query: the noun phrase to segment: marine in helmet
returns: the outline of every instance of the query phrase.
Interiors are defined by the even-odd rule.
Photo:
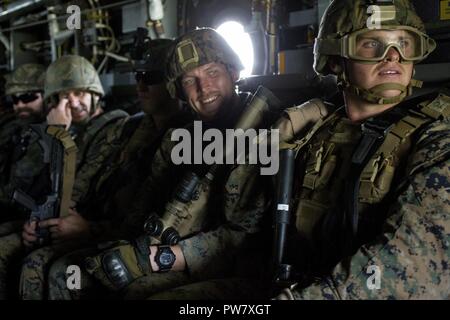
[[[181,204],[177,199],[183,198],[183,189],[191,184],[198,185],[197,194],[186,203],[187,218],[183,223],[193,223],[196,217],[203,217],[189,228],[188,234],[180,234],[184,238],[176,244],[177,237],[170,227],[166,229],[168,237],[163,236],[160,240],[166,244],[157,245],[159,237],[155,232],[154,238],[141,232],[135,240],[119,242],[95,254],[91,253],[86,260],[86,270],[112,292],[118,291],[124,298],[144,298],[153,293],[195,281],[237,274],[258,277],[257,273],[247,267],[253,255],[254,235],[259,228],[260,219],[269,205],[264,196],[268,182],[259,176],[259,167],[255,165],[219,166],[212,172],[208,166],[186,164],[175,166],[171,159],[171,153],[176,143],[170,139],[172,132],[168,132],[154,158],[150,176],[143,188],[137,210],[144,212],[147,219],[146,228],[153,224],[160,217],[166,216],[174,207]],[[221,36],[213,29],[205,28],[192,31],[180,37],[172,48],[167,69],[168,88],[172,95],[186,102],[204,127],[222,130],[234,127],[247,105],[248,94],[235,92],[235,87],[242,65],[238,57]],[[190,123],[185,129],[192,132],[195,123]],[[246,295],[236,287],[236,294]],[[258,123],[263,126],[268,124]]]
[[[276,251],[270,279],[277,299],[448,299],[450,275],[445,263],[439,265],[436,261],[448,261],[449,221],[449,132],[450,99],[448,88],[441,88],[438,93],[408,98],[417,82],[412,79],[414,64],[426,58],[435,47],[435,42],[426,35],[422,24],[409,1],[398,0],[394,1],[335,0],[330,4],[323,17],[315,47],[315,70],[322,75],[333,74],[337,75],[346,105],[320,120],[307,132],[300,131],[281,148],[292,149],[296,155],[291,200],[289,204],[292,220],[286,243],[276,241],[272,247],[282,248],[281,261],[277,260],[281,253]],[[215,296],[217,290],[228,291],[243,280],[237,279],[218,279],[211,281],[190,284],[151,296],[150,299],[198,299]],[[307,107],[321,103],[316,99],[307,102],[301,106],[286,110],[290,116],[279,120],[276,125],[281,131],[296,127],[292,120]],[[373,21],[369,13],[374,11],[380,19]]]
[[[43,97],[45,73],[45,67],[41,65],[31,63],[19,66],[8,78],[5,88],[5,94],[10,96],[13,103],[13,109],[18,118],[33,123],[41,122],[44,118],[44,108]]]
[[[171,95],[188,103],[199,119],[209,123],[218,120],[223,124],[227,123],[227,119],[236,113],[235,109],[239,104],[239,98],[235,89],[235,84],[239,78],[239,73],[243,68],[241,61],[233,50],[220,35],[210,29],[199,29],[180,38],[172,53],[171,61],[168,65],[167,76],[167,86]]]
[[[379,1],[334,0],[329,6],[322,19],[314,51],[315,56],[314,69],[321,75],[333,74],[337,75],[346,105],[315,125],[307,135],[307,139],[292,141],[297,151],[296,170],[301,174],[295,177],[292,202],[295,226],[287,245],[287,255],[284,263],[294,267],[290,281],[284,282],[285,288],[277,298],[284,299],[446,299],[449,295],[450,274],[446,265],[436,261],[448,261],[449,253],[446,244],[450,239],[449,209],[450,121],[450,99],[448,87],[428,95],[410,96],[417,81],[413,80],[415,64],[425,59],[436,47],[436,42],[426,35],[423,24],[409,0]]]
[[[36,176],[42,168],[37,162],[35,166],[32,165],[34,161],[39,158],[40,152],[39,148],[31,148],[28,160],[24,158],[29,145],[34,143],[36,139],[33,135],[28,125],[34,123],[39,123],[45,119],[43,97],[45,73],[45,67],[39,64],[29,63],[20,66],[12,73],[6,77],[5,90],[5,97],[8,99],[2,99],[2,102],[10,101],[12,103],[13,111],[2,116],[0,135],[0,170],[1,174],[0,183],[0,202],[3,207],[1,221],[10,219],[12,217],[16,216],[17,212],[11,202],[11,196],[14,189],[19,188],[25,189],[32,181],[32,177]]]
[[[48,124],[65,124],[68,129],[73,123],[75,126],[80,125],[87,124],[89,120],[103,112],[98,100],[105,94],[103,88],[97,73],[92,64],[81,56],[68,55],[60,58],[54,62],[48,67],[45,85],[45,93],[44,98],[48,103],[49,111],[47,117]]]
[[[171,98],[165,86],[164,69],[168,51],[173,41],[166,39],[152,40],[146,37],[146,29],[139,28],[137,32],[133,51],[131,55],[137,84],[137,89],[143,112],[138,113],[125,119],[120,127],[114,133],[117,149],[104,163],[101,169],[90,184],[91,188],[77,203],[76,210],[86,216],[93,212],[97,216],[102,215],[101,220],[89,221],[91,240],[90,246],[70,253],[52,263],[49,275],[50,282],[47,284],[42,278],[39,284],[34,277],[34,286],[22,286],[21,293],[23,298],[33,299],[46,298],[36,294],[36,287],[47,289],[48,285],[48,299],[88,298],[85,293],[90,294],[88,281],[84,281],[83,290],[69,290],[65,284],[67,275],[66,271],[68,266],[73,264],[82,265],[85,256],[93,251],[93,243],[108,240],[127,238],[138,236],[141,232],[146,216],[143,212],[137,212],[133,210],[133,204],[145,179],[150,173],[152,160],[164,134],[170,128],[179,128],[193,119],[180,105],[177,100]]]
[[[96,175],[102,164],[115,149],[104,146],[107,141],[110,147],[115,145],[114,139],[109,138],[119,124],[128,114],[120,109],[104,113],[98,102],[104,92],[97,73],[92,64],[81,56],[70,55],[61,57],[50,65],[46,73],[44,98],[47,102],[47,121],[41,125],[63,125],[71,133],[77,147],[75,180],[73,185],[72,200],[75,205],[80,197],[88,190],[91,179]],[[28,274],[21,282],[24,287],[32,286],[36,295],[43,296],[38,286],[34,286],[34,282],[39,283],[39,279],[43,279],[43,273],[49,260],[58,255],[79,247],[89,239],[89,221],[93,217],[80,215],[75,210],[70,209],[60,217],[39,222],[39,228],[49,228],[52,240],[51,244],[31,252],[26,258],[23,266],[24,270],[23,274]],[[2,249],[0,260],[0,278],[7,279],[6,271],[15,263],[21,264],[22,257],[22,246],[33,248],[38,240],[36,233],[37,221],[23,223],[23,231],[16,230],[5,236],[0,242]],[[37,142],[30,145],[24,157],[33,167],[38,167],[43,163],[42,150]],[[45,182],[49,178],[38,175],[33,177],[32,182],[28,189],[33,194],[41,192],[45,190]],[[31,161],[31,150],[40,149],[40,158]],[[4,288],[0,286],[0,296],[7,297],[10,293]],[[41,169],[43,176],[47,171]],[[19,260],[15,261],[10,253]]]

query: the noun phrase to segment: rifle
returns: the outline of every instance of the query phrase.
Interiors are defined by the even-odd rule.
[[[50,192],[46,195],[43,203],[38,203],[30,196],[21,190],[16,189],[13,194],[13,200],[17,202],[31,211],[30,218],[30,222],[36,221],[38,222],[59,217],[61,213],[66,214],[68,209],[72,191],[75,168],[76,146],[69,133],[60,127],[52,126],[48,126],[41,124],[29,125],[39,135],[39,143],[43,151],[44,163],[49,165],[50,185]],[[47,229],[39,228],[37,223],[36,231],[39,245],[49,242],[49,233]]]
[[[219,168],[219,164],[212,164],[204,176],[200,177],[195,173],[189,172],[184,175],[182,180],[175,190],[174,197],[167,204],[162,218],[153,212],[144,224],[144,229],[147,234],[164,244],[174,245],[178,243],[182,238],[201,230],[202,225],[207,209],[207,203],[211,188],[211,184],[217,174]],[[280,111],[281,107],[281,103],[278,98],[274,96],[272,92],[265,88],[260,86],[243,112],[236,124],[235,129],[247,130],[261,125],[268,116],[268,113],[276,113]]]

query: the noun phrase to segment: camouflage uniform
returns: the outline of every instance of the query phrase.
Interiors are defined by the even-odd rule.
[[[256,261],[252,257],[257,255],[257,233],[261,228],[262,217],[270,205],[269,198],[270,181],[259,175],[259,167],[255,165],[237,165],[229,167],[223,166],[211,185],[211,189],[205,205],[200,209],[208,213],[200,232],[179,242],[185,257],[188,271],[184,272],[152,273],[138,278],[121,291],[120,295],[127,299],[141,299],[155,293],[197,281],[238,275],[258,278],[260,275],[248,266]],[[166,203],[170,200],[176,186],[186,172],[195,171],[202,172],[206,168],[195,166],[175,166],[171,159],[171,152],[176,143],[171,140],[172,131],[168,131],[155,155],[150,175],[142,188],[139,199],[127,220],[136,228],[128,235],[130,240],[142,234],[142,228],[145,219],[151,212],[164,213]],[[207,29],[193,32],[178,40],[182,45],[186,39],[192,39],[199,55],[198,60],[189,66],[190,69],[213,61],[222,62],[227,66],[239,69],[239,65],[231,63],[235,57],[231,50],[215,33]],[[78,257],[74,256],[58,261],[59,268],[51,270],[50,281],[57,284],[50,292],[50,297],[59,299],[79,297],[76,292],[70,292],[65,285],[67,276],[63,270]],[[238,118],[246,104],[247,95],[242,95],[239,105],[232,109],[224,107],[228,112],[228,121],[219,118],[216,122],[224,121],[221,128],[232,127]],[[180,74],[176,74],[174,82],[169,81],[169,90],[180,97],[177,81]],[[101,267],[93,273],[105,285],[110,287],[115,285],[107,284]],[[90,296],[88,292],[95,289],[83,287],[82,297]],[[84,286],[94,285],[95,279],[85,280]],[[109,250],[102,250],[99,257],[103,256]],[[189,125],[186,129],[193,131],[193,126]],[[82,279],[87,279],[85,273]],[[181,74],[186,71],[181,69]],[[202,41],[206,41],[204,47]]]
[[[76,203],[89,188],[89,182],[101,167],[103,161],[109,157],[115,149],[114,133],[116,128],[127,115],[125,112],[119,110],[101,114],[91,119],[86,123],[73,125],[69,130],[73,132],[73,138],[78,148],[76,177],[73,189],[72,200]],[[45,96],[47,100],[54,99],[54,95],[60,91],[74,89],[85,90],[103,96],[103,89],[93,66],[84,58],[76,56],[66,56],[61,58],[49,67],[46,83],[46,91]],[[21,283],[22,298],[39,298],[43,296],[43,286],[40,279],[44,279],[46,264],[55,256],[59,256],[80,246],[80,244],[75,241],[55,246],[50,246],[38,249],[29,254],[24,262]],[[0,237],[0,246],[6,251],[22,252],[21,234],[17,233],[13,241],[6,242]],[[0,269],[5,271],[12,262],[0,253]],[[27,163],[39,164],[43,162],[40,157],[40,162],[36,159]],[[61,77],[68,75],[72,77],[61,82]],[[30,159],[31,155],[28,150],[24,158]],[[36,142],[29,147],[40,148]],[[0,292],[0,297],[5,297],[7,292]],[[40,189],[36,183],[33,188]],[[64,85],[54,83],[58,81]],[[92,113],[96,107],[92,106]],[[91,218],[86,215],[86,219]]]
[[[401,90],[400,96],[386,99],[377,96],[377,90],[370,89],[358,94],[365,101],[382,104],[397,103],[393,108],[359,124],[351,123],[342,109],[331,115],[312,129],[309,141],[296,142],[300,150],[296,165],[301,175],[295,177],[293,202],[296,214],[296,230],[288,244],[288,259],[297,269],[298,282],[292,287],[283,291],[277,299],[448,299],[450,295],[450,270],[448,266],[450,234],[449,172],[450,168],[450,91],[444,88],[437,94],[422,96],[401,102],[409,92]],[[327,60],[332,50],[326,47],[328,39],[335,40],[363,29],[368,18],[365,1],[332,1],[323,18],[316,48],[315,70],[321,74],[331,73]],[[358,175],[354,177],[354,164],[360,151],[368,127],[383,120],[391,126]],[[395,1],[395,7],[388,9],[398,15],[382,22],[382,27],[388,25],[387,29],[409,26],[414,33],[424,29],[409,1]],[[337,76],[348,91],[357,92],[355,84],[350,84],[345,71]],[[418,58],[423,59],[434,49],[434,41],[428,40],[429,48]],[[356,192],[349,188],[353,179],[357,182],[357,199],[349,203]],[[400,48],[396,47],[404,60],[409,58]],[[379,275],[380,284],[375,281]]]
[[[130,205],[144,180],[149,175],[150,163],[165,131],[169,128],[175,128],[184,125],[189,117],[182,111],[169,115],[156,126],[151,114],[140,113],[130,117],[120,120],[120,124],[111,128],[107,133],[105,142],[99,141],[98,147],[90,147],[97,153],[92,155],[92,162],[86,162],[77,173],[77,177],[74,187],[73,199],[77,204],[77,210],[90,221],[91,243],[124,237],[129,233],[128,229],[137,229],[135,224],[130,225],[122,222],[129,215]],[[32,256],[28,256],[22,272],[21,296],[25,299],[41,299],[45,297],[46,281],[47,272],[53,260],[68,252],[87,245],[80,246],[70,246],[64,249],[51,252],[47,248],[45,254],[39,251]],[[154,60],[152,68],[148,63],[143,66],[145,70],[152,69],[161,69],[161,61],[157,61],[156,56],[166,57],[167,45],[172,41],[154,41],[149,45],[152,54],[149,58]],[[140,219],[139,230],[145,217]],[[57,270],[58,262],[51,268]],[[50,281],[50,289],[55,286]],[[65,274],[66,266],[61,270]]]
[[[189,270],[188,274],[175,272],[148,275],[138,279],[122,292],[123,297],[130,299],[142,299],[154,293],[196,281],[239,273],[250,276],[242,270],[247,270],[249,256],[256,255],[257,248],[255,235],[260,228],[261,218],[269,206],[268,199],[269,182],[259,176],[259,167],[254,165],[235,166],[226,172],[219,180],[214,182],[214,188],[206,207],[209,211],[209,226],[204,232],[180,242]],[[149,213],[153,211],[163,210],[164,206],[186,168],[175,167],[171,162],[171,151],[175,143],[170,140],[172,129],[165,136],[152,164],[151,174],[142,187],[138,200],[121,226],[115,231],[128,239],[132,239],[142,234],[142,227]],[[50,297],[58,299],[85,297],[92,297],[98,288],[93,288],[96,282],[86,274],[83,274],[84,284],[81,292],[69,291],[66,287],[67,276],[65,271],[70,264],[82,265],[84,254],[75,253],[59,260],[53,265],[50,275]],[[93,248],[91,252],[103,252]],[[242,255],[241,263],[236,263]]]
[[[16,216],[10,211],[14,209],[10,205],[13,189],[20,188],[27,192],[34,179],[42,169],[40,158],[40,149],[33,145],[38,138],[28,126],[31,123],[35,123],[43,121],[43,109],[40,116],[34,116],[26,120],[16,118],[10,114],[7,119],[2,120],[2,125],[0,133],[0,170],[1,174],[0,187],[0,202],[4,206],[1,221],[7,220]],[[18,68],[8,77],[5,88],[5,94],[10,95],[22,94],[29,92],[43,92],[44,88],[45,67],[37,64],[24,64]],[[4,216],[7,211],[9,216]]]
[[[368,226],[360,225],[372,234],[375,228],[377,232],[370,242],[366,241],[348,260],[344,259],[332,268],[332,272],[304,289],[300,286],[292,292],[292,298],[299,299],[448,299],[450,295],[450,272],[447,262],[450,256],[449,244],[450,240],[450,203],[449,198],[450,174],[450,119],[447,117],[432,123],[422,130],[409,150],[406,184],[398,192],[391,191],[395,198],[384,208],[388,218],[382,222],[381,228],[376,227],[380,222]],[[381,281],[379,289],[369,289],[372,282],[373,266],[379,267]],[[445,107],[450,110],[450,96],[446,96]],[[379,220],[383,217],[382,210],[378,211]]]
[[[1,140],[0,144],[3,145],[7,137],[5,137],[3,133],[5,129],[5,128],[8,124],[9,123],[15,119],[15,115],[13,110],[8,110],[4,111],[2,110],[0,114],[0,134]]]
[[[148,164],[154,155],[156,147],[160,144],[161,135],[167,128],[158,131],[150,115],[145,115],[129,139],[124,140],[123,147],[119,148],[117,156],[112,163],[107,161],[99,178],[95,177],[91,190],[81,202],[82,212],[95,213],[104,213],[103,219],[90,222],[90,226],[93,240],[97,242],[127,238],[140,235],[147,211],[137,209],[135,205],[130,205],[134,200],[151,168]],[[82,266],[85,257],[100,252],[96,247],[87,245],[85,249],[76,250],[58,259],[52,263],[48,273],[48,298],[52,300],[81,299],[92,299],[101,294],[104,298],[112,295],[96,283],[89,274],[82,272],[82,290],[67,290],[66,282],[67,278],[66,270],[69,265],[77,265]],[[185,121],[181,115],[167,121],[167,127],[176,127]],[[27,295],[24,288],[22,296],[35,299],[42,298],[46,295],[38,295],[32,287]],[[127,123],[121,128],[117,128],[121,135],[128,134]],[[41,292],[46,288],[47,278],[40,278]],[[126,119],[131,122],[135,119]],[[65,253],[73,250],[66,250]],[[24,273],[21,278],[25,278]]]

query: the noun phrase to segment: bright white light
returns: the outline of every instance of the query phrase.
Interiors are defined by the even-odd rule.
[[[242,63],[243,63],[244,67],[240,74],[241,77],[245,77],[251,75],[253,67],[254,61],[254,54],[252,42],[250,37],[248,33],[244,32],[244,27],[240,23],[233,21],[229,21],[222,24],[216,29],[218,33],[222,35],[226,40],[231,47],[237,54],[240,58]]]

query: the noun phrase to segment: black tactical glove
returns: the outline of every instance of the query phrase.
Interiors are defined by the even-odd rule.
[[[127,241],[123,241],[115,242],[97,256],[89,257],[85,258],[85,264],[86,270],[101,282],[105,286],[113,290],[120,290],[125,287],[138,278],[151,273],[151,268],[149,262],[149,250],[150,240],[148,236],[142,236],[131,243]]]

